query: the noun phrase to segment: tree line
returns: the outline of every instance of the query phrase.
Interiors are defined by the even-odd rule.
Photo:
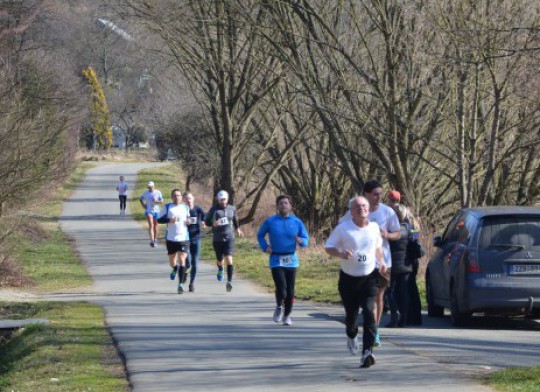
[[[160,1],[118,0],[117,16],[141,28],[154,39],[153,51],[172,66],[200,103],[200,109],[187,113],[178,107],[175,115],[161,119],[159,138],[165,145],[172,146],[193,179],[212,179],[215,188],[226,188],[245,212],[244,221],[251,220],[263,192],[270,187],[293,196],[298,212],[314,231],[324,231],[334,224],[350,197],[361,192],[365,181],[377,178],[389,188],[398,189],[424,222],[438,224],[459,207],[499,204],[533,205],[538,201],[540,172],[538,72],[540,3],[530,0],[461,0],[449,2],[441,0],[292,0],[288,1],[254,0]],[[190,140],[204,140],[203,146],[194,142]]]

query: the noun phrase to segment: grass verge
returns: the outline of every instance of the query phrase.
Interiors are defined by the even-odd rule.
[[[123,364],[119,359],[111,338],[103,323],[104,316],[100,306],[79,302],[71,303],[41,302],[39,303],[0,303],[0,315],[4,318],[44,318],[49,320],[49,324],[33,324],[19,330],[9,339],[3,342],[0,337],[0,390],[31,391],[103,391],[127,391],[129,387],[125,377]]]
[[[485,379],[488,385],[500,391],[507,392],[540,392],[540,366],[534,366],[536,367],[524,368],[509,368],[492,374]]]
[[[42,302],[34,303],[14,303],[0,302],[0,319],[46,318],[51,322],[45,325],[31,325],[18,330],[11,336],[0,336],[0,391],[75,391],[82,390],[117,391],[130,390],[124,372],[124,368],[105,325],[103,310],[98,306],[83,302],[65,303]],[[24,214],[16,217],[16,222],[13,226],[6,247],[12,250],[13,258],[22,268],[22,272],[31,281],[27,288],[40,293],[63,291],[92,284],[91,279],[73,247],[73,243],[59,228],[58,219],[64,201],[84,178],[85,172],[95,164],[82,163],[77,166],[64,186],[44,191],[39,200],[28,205]]]

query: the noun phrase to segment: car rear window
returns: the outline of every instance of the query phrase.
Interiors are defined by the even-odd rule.
[[[529,250],[540,251],[540,216],[498,216],[496,217],[484,217],[481,226],[479,237],[478,245],[480,249],[494,248],[509,249],[514,248],[517,250]]]

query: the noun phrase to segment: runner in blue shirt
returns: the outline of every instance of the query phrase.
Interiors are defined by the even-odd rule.
[[[275,285],[276,308],[274,312],[273,320],[277,323],[281,322],[285,325],[291,325],[292,321],[290,317],[294,299],[294,291],[296,272],[299,262],[296,252],[297,246],[304,247],[308,246],[308,233],[302,221],[291,213],[292,208],[290,197],[286,195],[280,195],[276,200],[276,205],[279,213],[270,217],[262,224],[258,232],[257,237],[260,246],[263,251],[270,254],[269,264]],[[270,244],[265,240],[268,234]]]

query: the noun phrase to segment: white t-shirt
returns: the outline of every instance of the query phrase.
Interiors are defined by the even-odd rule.
[[[335,248],[341,251],[349,250],[354,252],[350,259],[340,259],[340,267],[342,271],[349,275],[358,277],[369,275],[376,267],[377,262],[376,257],[376,249],[382,246],[382,239],[378,225],[370,221],[366,227],[359,227],[351,220],[347,220],[339,225],[333,230],[325,244],[325,248]]]
[[[400,232],[400,224],[397,216],[394,210],[386,205],[381,203],[375,211],[369,213],[368,218],[371,221],[377,223],[380,228],[385,230],[388,232]],[[389,242],[387,238],[384,238],[382,246],[385,263],[388,268],[391,268],[392,262]]]
[[[175,223],[168,223],[167,226],[166,239],[169,241],[180,242],[184,242],[189,241],[188,220],[190,215],[188,206],[182,203],[177,205],[170,203],[165,206],[162,216],[167,215],[167,218],[171,219],[172,217],[176,217],[177,219]]]
[[[119,182],[116,189],[118,190],[119,195],[123,196],[127,195],[127,191],[129,190],[129,187],[127,183],[125,182]]]
[[[147,190],[140,196],[140,200],[145,200],[146,208],[146,213],[159,213],[160,211],[160,205],[154,202],[154,200],[162,201],[163,199],[161,192],[159,190],[155,190],[151,192]]]

